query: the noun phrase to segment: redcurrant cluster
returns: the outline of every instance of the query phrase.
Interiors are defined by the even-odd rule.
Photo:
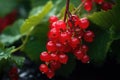
[[[17,15],[17,11],[15,10],[13,11],[7,15],[3,18],[1,16],[0,21],[0,32],[4,30],[3,29],[7,26],[11,24],[15,21]]]
[[[10,80],[19,80],[18,71],[17,67],[12,67],[9,72],[9,76]]]
[[[86,18],[81,18],[81,19],[76,15],[69,15],[67,22],[65,22],[62,20],[57,20],[59,19],[55,16],[51,16],[49,19],[49,23],[50,23],[49,27],[50,29],[48,33],[48,39],[49,39],[46,45],[46,47],[47,51],[42,52],[40,55],[40,60],[46,63],[42,64],[41,64],[39,68],[42,73],[46,74],[48,78],[52,78],[54,75],[56,70],[60,68],[62,64],[66,64],[68,61],[68,53],[72,53],[77,59],[84,63],[88,63],[89,61],[89,56],[86,54],[88,50],[88,47],[84,44],[82,43],[87,42],[93,42],[94,34],[92,31],[88,30],[86,30],[89,26],[89,20]]]
[[[92,10],[93,4],[94,2],[102,7],[100,8],[106,11],[113,8],[112,7],[113,4],[109,2],[107,2],[104,0],[82,0],[82,2],[85,1],[84,4],[84,9],[89,12],[90,11]]]

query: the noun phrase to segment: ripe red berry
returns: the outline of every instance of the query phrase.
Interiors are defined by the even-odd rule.
[[[75,27],[79,25],[79,17],[76,15],[72,15],[68,20],[68,22],[67,22],[70,28],[72,28],[72,26],[76,26]]]
[[[61,63],[57,61],[54,61],[50,63],[50,66],[51,70],[55,71],[59,69],[61,67]]]
[[[51,53],[50,56],[50,60],[57,61],[58,59],[58,55],[55,53]]]
[[[88,46],[86,45],[82,45],[81,48],[84,53],[86,53],[88,50]]]
[[[61,30],[64,31],[66,30],[66,23],[64,21],[60,20],[56,22],[56,28],[61,31]]]
[[[67,42],[69,42],[71,36],[66,32],[62,32],[59,37],[59,41],[63,44]]]
[[[54,42],[52,41],[48,41],[46,45],[47,51],[51,52],[55,52],[56,50],[56,46]]]
[[[64,52],[65,48],[65,46],[61,43],[57,42],[56,45],[57,51]]]
[[[69,43],[72,48],[76,48],[79,44],[80,42],[78,38],[72,37],[74,38],[71,38]]]
[[[106,11],[110,9],[112,9],[112,3],[107,2],[103,2],[101,6],[102,9]]]
[[[90,11],[92,10],[92,2],[93,1],[89,0],[85,2],[84,5],[84,9],[89,12]]]
[[[89,22],[87,18],[81,18],[80,21],[82,23],[79,24],[80,28],[85,29],[87,29],[90,23]]]
[[[56,41],[58,40],[60,34],[58,30],[56,28],[52,28],[52,30],[51,28],[48,34],[48,36],[49,40]]]
[[[68,56],[65,54],[59,54],[59,62],[63,64],[66,64],[68,60]]]
[[[41,64],[39,68],[39,69],[41,72],[46,73],[48,70],[48,66],[45,64]]]
[[[79,50],[75,50],[74,54],[78,60],[81,60],[85,54],[82,50],[78,49]]]
[[[58,16],[57,18],[54,14],[53,16],[50,16],[49,21],[50,24],[52,24],[52,23],[57,21],[58,20]]]
[[[84,55],[82,59],[81,58],[82,63],[87,63],[91,60],[90,59],[88,55]]]
[[[50,59],[50,54],[45,51],[41,53],[40,56],[40,60],[43,61],[48,62]]]
[[[93,0],[98,4],[102,4],[104,1],[105,0]]]
[[[51,70],[51,69],[47,69],[49,70],[45,73],[49,79],[53,78],[55,74],[54,71]]]
[[[94,34],[92,31],[86,31],[84,35],[84,40],[87,42],[93,42]]]

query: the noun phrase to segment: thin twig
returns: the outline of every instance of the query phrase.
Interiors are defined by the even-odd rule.
[[[64,23],[66,21],[67,13],[69,9],[69,6],[70,0],[66,0],[66,7],[64,17]]]
[[[81,9],[81,8],[84,4],[86,1],[87,0],[83,0],[85,1],[81,1],[83,2],[71,13],[74,14],[80,9]]]

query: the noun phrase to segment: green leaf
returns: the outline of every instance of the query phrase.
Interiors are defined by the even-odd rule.
[[[0,0],[0,18],[2,16],[3,17],[7,15],[9,13],[16,7],[17,3],[17,1],[15,0],[8,0],[10,1],[6,0]]]
[[[11,58],[9,58],[19,66],[22,66],[25,60],[25,58],[24,57],[16,56],[11,56]]]
[[[120,26],[119,28],[120,22],[120,14],[119,16],[120,12],[120,9],[119,11],[120,7],[120,2],[118,1],[115,5],[112,10],[107,11],[95,12],[91,15],[89,16],[88,17],[92,23],[96,24],[96,25],[102,29],[107,30],[105,29],[109,29],[113,24],[114,26],[116,29],[116,30],[120,30]]]
[[[3,59],[7,59],[11,57],[11,51],[16,47],[11,47],[6,49],[3,51],[4,50],[0,50],[0,61]]]
[[[103,64],[105,59],[106,59],[107,54],[112,42],[113,42],[113,34],[110,29],[108,30],[103,30],[98,28],[94,28],[98,26],[96,26],[95,25],[93,30],[95,34],[95,38],[93,42],[89,44],[88,56],[89,55],[91,59],[91,62],[96,64],[99,65]]]
[[[45,47],[47,40],[48,25],[48,24],[49,23],[43,23],[41,24],[36,27],[35,28],[32,33],[28,41],[23,50],[29,57],[31,59],[35,61],[40,61],[39,58],[40,52],[44,51],[45,49],[46,51]]]
[[[70,75],[75,68],[76,64],[76,61],[74,56],[72,55],[74,54],[68,53],[69,54],[69,58],[67,64],[63,65],[62,66],[57,72],[57,74],[63,76],[67,77],[70,76]]]
[[[21,27],[20,31],[22,35],[23,34],[28,33],[30,31],[37,25],[40,24],[40,23],[42,20],[48,13],[51,9],[53,5],[51,1],[48,1],[46,5],[41,9],[43,10],[41,10],[37,13],[35,15],[31,16],[27,19],[25,21]]]
[[[21,24],[22,26],[23,20],[21,19],[19,20],[18,20],[12,25],[7,27],[0,36],[0,40],[3,44],[8,45],[9,45],[21,38],[22,36],[19,31]]]
[[[1,41],[0,43],[0,49],[4,49],[5,46],[4,45]]]

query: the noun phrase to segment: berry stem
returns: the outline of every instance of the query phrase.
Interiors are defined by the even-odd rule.
[[[83,0],[85,1],[82,1],[80,5],[71,13],[74,14],[79,10],[79,12],[82,6],[83,6],[86,1],[87,0]]]
[[[69,9],[69,6],[70,0],[66,0],[66,7],[64,17],[64,23],[66,21],[67,13]]]

